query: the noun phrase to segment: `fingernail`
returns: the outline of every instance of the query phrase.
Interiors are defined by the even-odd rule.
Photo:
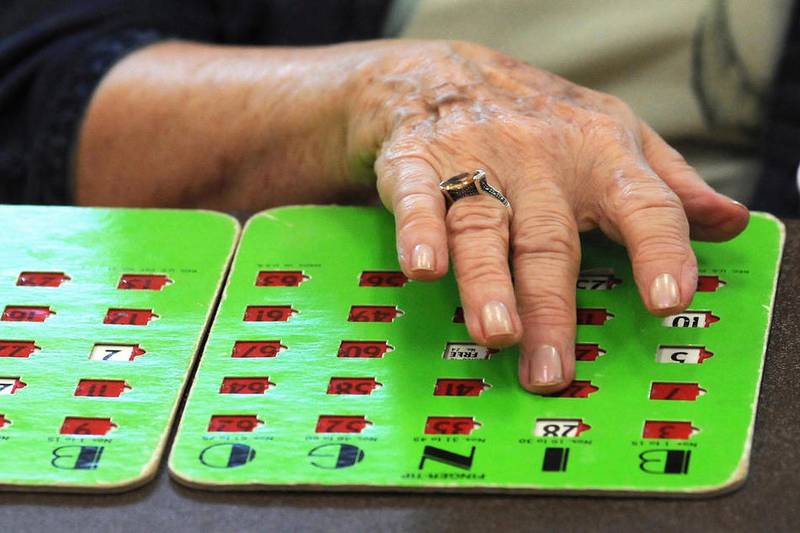
[[[434,250],[430,245],[424,244],[417,244],[412,251],[412,271],[432,271],[435,269],[434,264]]]
[[[531,380],[531,384],[535,386],[547,386],[561,383],[563,379],[561,358],[558,351],[555,347],[548,345],[544,345],[537,348],[529,358],[529,376]]]
[[[745,205],[738,201],[722,193],[716,193],[721,197],[727,199],[729,202],[738,207],[746,210],[748,209]]]
[[[743,209],[747,210],[748,208],[742,203],[736,200],[731,199],[731,203],[742,209]]]
[[[652,306],[657,309],[665,309],[677,306],[680,302],[680,296],[679,289],[674,277],[668,273],[662,273],[653,280],[650,290],[650,297]]]
[[[482,323],[485,336],[489,338],[499,336],[513,334],[513,327],[509,313],[506,306],[502,302],[496,301],[490,301],[483,306],[482,313]]]

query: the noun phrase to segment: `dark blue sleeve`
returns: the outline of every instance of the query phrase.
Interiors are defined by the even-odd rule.
[[[5,0],[0,6],[0,150],[0,201],[7,203],[40,203],[47,204],[70,203],[71,154],[80,120],[95,87],[107,70],[124,55],[142,46],[170,37],[206,40],[217,40],[219,31],[212,3],[200,1],[162,2],[119,0]]]
[[[800,87],[800,2],[795,2],[790,20],[782,54],[766,105],[767,112],[764,120],[765,124],[761,150],[763,168],[753,198],[749,206],[753,209],[768,211],[778,216],[797,217],[800,212],[800,195],[798,191],[800,175]]]
[[[97,84],[114,63],[132,51],[161,40],[175,38],[205,42],[239,44],[318,44],[378,37],[390,0],[319,0],[312,2],[289,0],[3,0],[0,4],[0,203],[62,204],[71,202],[71,159],[80,121]]]

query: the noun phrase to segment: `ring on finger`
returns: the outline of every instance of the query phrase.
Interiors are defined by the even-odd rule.
[[[439,187],[447,199],[449,205],[462,198],[472,196],[477,196],[483,193],[489,195],[497,200],[511,213],[512,209],[510,203],[504,195],[499,190],[488,183],[486,172],[480,168],[474,171],[462,173],[447,179],[440,182]]]

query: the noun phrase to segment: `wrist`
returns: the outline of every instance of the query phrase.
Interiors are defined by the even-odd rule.
[[[254,209],[285,203],[333,201],[350,187],[345,153],[347,133],[346,106],[349,82],[348,56],[336,53],[335,47],[299,49],[211,46],[179,42],[164,42],[136,51],[114,66],[95,91],[83,121],[76,153],[76,198],[79,203],[115,205],[167,205]]]

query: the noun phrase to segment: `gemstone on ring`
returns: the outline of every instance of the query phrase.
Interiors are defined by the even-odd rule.
[[[478,195],[479,191],[474,178],[477,172],[483,171],[476,171],[474,172],[467,172],[459,174],[441,182],[439,186],[442,191],[448,199],[452,202],[464,197]]]
[[[480,195],[482,191],[501,202],[507,209],[511,210],[511,205],[503,194],[498,190],[490,185],[487,180],[485,171],[480,168],[472,172],[467,172],[459,174],[440,182],[439,187],[442,192],[451,204],[452,203],[464,197]]]

